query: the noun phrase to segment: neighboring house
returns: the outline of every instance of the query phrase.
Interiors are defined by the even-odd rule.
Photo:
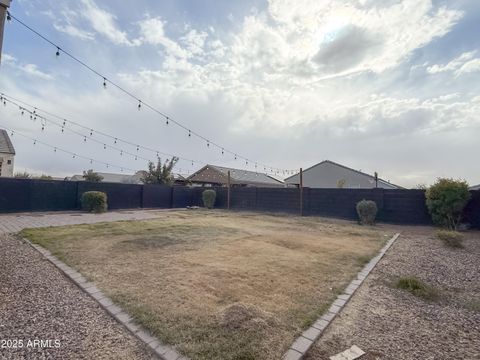
[[[480,190],[480,183],[479,185],[472,186],[468,189],[471,190]]]
[[[139,171],[132,175],[124,174],[106,173],[100,172],[96,173],[103,177],[101,182],[112,183],[135,184],[143,184],[142,179],[144,175],[144,171]],[[186,178],[179,174],[174,174],[174,185],[182,185],[186,183]],[[75,175],[70,178],[66,179],[72,181],[85,181],[83,175]]]
[[[14,173],[14,164],[15,150],[12,143],[6,130],[0,128],[0,177],[13,177]]]
[[[123,174],[108,173],[98,172],[97,174],[103,177],[102,182],[113,183],[136,184],[142,184],[141,180],[141,176],[137,173],[133,175]],[[83,175],[74,175],[68,180],[73,181],[85,181]]]
[[[228,182],[228,171],[230,171],[230,180],[231,186],[244,187],[285,187],[284,183],[274,178],[263,173],[238,169],[222,167],[213,165],[207,165],[202,168],[187,178],[187,180],[195,186],[225,186]]]
[[[313,188],[373,188],[398,189],[402,187],[390,183],[379,178],[376,185],[375,176],[364,173],[328,160],[325,160],[303,171],[303,186]],[[300,180],[299,174],[297,174],[285,179],[286,186],[299,186]]]

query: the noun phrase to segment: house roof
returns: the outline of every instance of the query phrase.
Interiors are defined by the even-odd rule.
[[[350,168],[341,164],[329,160],[325,160],[323,161],[318,163],[304,170],[303,169],[303,173],[322,164],[327,163],[331,164],[362,175],[368,177],[374,180],[374,176],[371,175],[352,168]],[[387,181],[380,178],[378,178],[378,182],[386,185],[398,187],[398,188],[402,189],[403,187],[393,184]],[[285,179],[285,182],[288,182],[288,180],[294,177],[299,175],[299,173],[297,173]]]
[[[118,183],[137,184],[142,184],[141,177],[142,179],[142,174],[139,172],[135,174],[126,174],[108,173],[98,172],[96,173],[103,177],[102,182]],[[69,179],[72,181],[84,181],[83,175],[74,175]],[[173,174],[175,180],[180,180],[182,181],[186,179],[182,175],[178,174]]]
[[[230,170],[230,176],[232,181],[238,183],[258,183],[276,185],[276,186],[285,184],[284,183],[270,176],[263,173],[246,170],[231,168],[213,165],[208,164],[187,178],[191,179],[204,170],[210,168],[219,172],[225,176],[227,176]]]
[[[480,190],[480,184],[477,185],[473,186],[472,186],[468,189],[470,190]]]
[[[15,155],[15,150],[12,143],[6,130],[2,129],[0,129],[0,153],[3,153]]]

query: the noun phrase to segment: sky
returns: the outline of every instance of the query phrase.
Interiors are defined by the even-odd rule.
[[[480,183],[480,3],[475,0],[341,0],[249,0],[235,1],[139,0],[132,2],[105,0],[12,0],[11,13],[112,81],[192,131],[236,154],[238,158],[194,136],[144,106],[138,111],[138,102],[112,86],[102,87],[103,80],[63,54],[56,56],[56,49],[14,21],[6,23],[0,77],[0,92],[66,119],[94,129],[93,133],[76,128],[85,137],[24,115],[13,105],[0,106],[0,126],[13,130],[31,139],[13,133],[12,140],[16,149],[16,171],[66,176],[91,168],[97,171],[120,172],[146,168],[146,159],[155,159],[156,155],[132,145],[114,143],[96,132],[103,132],[136,144],[197,161],[179,160],[176,171],[188,174],[207,163],[252,170],[264,171],[274,167],[288,170],[277,173],[281,179],[300,167],[307,168],[326,159],[369,173],[378,172],[380,177],[407,188],[433,183],[437,177],[465,178],[472,185]],[[79,155],[74,157],[41,145],[46,143]],[[88,158],[111,164],[91,163]],[[102,142],[117,147],[104,149]]]

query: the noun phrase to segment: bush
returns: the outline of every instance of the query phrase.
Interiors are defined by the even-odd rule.
[[[216,193],[215,190],[214,190],[208,189],[210,190],[205,190],[202,194],[202,198],[204,206],[209,209],[212,209],[214,206],[216,197]]]
[[[405,290],[409,292],[418,297],[428,300],[435,300],[438,296],[437,290],[427,285],[420,280],[414,277],[403,277],[398,279],[395,285],[397,288]]]
[[[356,206],[356,208],[359,218],[360,223],[366,225],[373,225],[375,222],[376,215],[378,210],[375,202],[370,200],[363,200],[359,202],[358,202]]]
[[[94,191],[90,191],[82,194],[81,201],[83,210],[88,212],[101,213],[107,211],[107,195],[103,192]]]
[[[461,217],[464,209],[470,199],[471,195],[468,188],[468,184],[464,181],[444,178],[440,178],[431,186],[427,190],[425,194],[427,207],[432,217],[432,221],[437,225],[448,228],[452,230],[456,230],[461,220]]]
[[[437,237],[441,240],[448,246],[454,248],[462,248],[463,246],[462,241],[463,243],[463,236],[462,234],[455,231],[441,230],[437,232]]]

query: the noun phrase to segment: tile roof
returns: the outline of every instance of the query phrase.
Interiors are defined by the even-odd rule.
[[[278,186],[284,183],[264,173],[238,169],[219,166],[209,164],[192,175],[188,178],[191,178],[206,168],[211,168],[222,173],[227,176],[229,170],[232,181],[239,183],[258,183],[275,185]]]
[[[0,129],[0,153],[12,154],[15,155],[15,150],[12,143],[6,130],[2,129]]]

